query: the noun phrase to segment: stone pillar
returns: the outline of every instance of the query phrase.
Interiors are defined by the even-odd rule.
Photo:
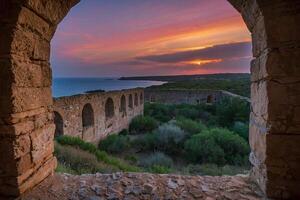
[[[251,92],[252,110],[250,119],[250,144],[252,151],[250,156],[250,160],[253,166],[251,176],[259,185],[269,198],[284,199],[300,199],[300,193],[300,125],[300,47],[300,1],[292,0],[276,0],[272,1],[262,0],[244,2],[241,11],[244,17],[245,21],[252,33],[254,59],[251,65]]]
[[[52,106],[51,79],[51,70],[49,61],[50,53],[50,41],[59,22],[64,16],[76,1],[70,1],[66,2],[62,0],[1,0],[0,5],[0,121],[0,198],[14,196],[18,196],[27,190],[33,187],[53,173],[56,166],[56,160],[53,155],[54,145],[54,134],[55,126],[53,122]]]

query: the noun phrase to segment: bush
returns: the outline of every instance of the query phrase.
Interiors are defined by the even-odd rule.
[[[197,109],[196,110],[194,106],[190,105],[184,105],[184,103],[182,108],[177,108],[176,111],[176,116],[184,116],[182,117],[193,119],[193,120],[201,118],[200,117],[200,113]]]
[[[74,137],[68,136],[64,135],[66,136],[60,136],[56,138],[56,140],[59,144],[64,145],[70,145],[78,147],[83,150],[86,151],[91,152],[89,153],[94,153],[98,150],[96,146],[90,143],[84,141],[78,137]]]
[[[189,175],[199,175],[203,176],[205,175],[214,176],[229,175],[231,176],[239,174],[243,174],[247,173],[249,169],[245,167],[241,167],[237,166],[227,165],[220,167],[218,165],[214,164],[205,164],[201,165],[188,165],[184,170],[185,173]]]
[[[69,146],[64,146],[57,144],[55,144],[55,155],[58,160],[60,164],[60,166],[59,170],[63,171],[67,171],[69,173],[75,174],[94,173],[99,172],[106,173],[110,173],[117,170],[118,169],[111,166],[109,166],[105,165],[99,162],[98,161],[95,155],[85,151]]]
[[[112,134],[113,135],[110,135],[99,143],[99,149],[110,153],[118,153],[122,152],[127,149],[130,148],[130,140],[128,136]]]
[[[191,161],[195,163],[216,163],[220,165],[224,164],[225,162],[225,154],[223,150],[219,147],[211,136],[207,135],[198,134],[191,137],[192,138],[185,142],[185,146],[184,148],[187,154],[186,157]]]
[[[95,155],[98,161],[102,161],[107,164],[115,167],[123,171],[128,172],[140,172],[141,170],[140,168],[128,164],[122,160],[109,155],[104,151],[102,151],[98,150],[96,146],[90,143],[84,141],[79,138],[75,137],[67,136],[61,136],[56,139],[58,143],[62,144],[63,145],[72,145],[70,146],[76,147],[89,152]]]
[[[237,98],[224,98],[223,100],[216,105],[216,114],[218,121],[219,126],[228,128],[232,127],[235,121],[248,122],[249,120],[250,107],[249,103],[243,100],[241,100]]]
[[[141,134],[153,131],[155,129],[158,127],[158,123],[154,118],[147,116],[138,116],[134,118],[130,124],[129,129],[130,133],[133,134]]]
[[[192,135],[196,134],[201,132],[207,128],[202,122],[197,122],[187,118],[186,118],[181,117],[176,119],[176,125],[178,126],[186,132]]]
[[[174,124],[170,123],[169,123],[161,125],[157,130],[154,131],[155,139],[155,145],[156,149],[158,149],[167,153],[174,154],[180,152],[181,148],[186,137],[186,135],[184,131],[180,128]]]
[[[171,105],[155,103],[153,104],[146,103],[144,107],[144,112],[145,116],[150,116],[154,118],[160,122],[164,123],[170,121],[173,117],[174,119],[175,114],[174,113],[176,105]]]
[[[124,135],[125,136],[129,134],[128,130],[127,129],[123,129],[119,134],[120,135]]]
[[[206,130],[199,134],[192,136],[190,139],[186,141],[184,147],[187,154],[187,157],[190,161],[200,163],[215,163],[219,165],[230,164],[235,164],[242,165],[246,164],[246,159],[249,153],[249,147],[245,140],[238,135],[226,129],[214,128],[215,129]]]
[[[149,168],[156,166],[160,166],[169,168],[172,167],[173,163],[172,159],[168,156],[161,152],[157,152],[150,155],[150,156],[142,160],[141,160],[139,164],[144,167]]]
[[[232,126],[232,131],[233,131],[243,138],[247,141],[249,140],[249,125],[245,123],[241,122],[235,122],[233,128]]]
[[[60,173],[74,174],[74,175],[78,174],[77,172],[73,170],[68,166],[64,165],[64,164],[59,162],[59,161],[58,159],[57,168],[56,167],[55,172]]]
[[[152,166],[149,170],[151,173],[164,174],[168,174],[172,172],[172,169],[167,167],[156,165]]]
[[[132,141],[132,146],[134,146],[138,148],[142,151],[154,151],[156,147],[157,135],[156,135],[152,133],[148,133],[144,135],[142,135],[138,137]]]

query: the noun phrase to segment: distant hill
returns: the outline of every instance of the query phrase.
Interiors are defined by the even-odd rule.
[[[220,74],[198,75],[190,75],[168,76],[155,76],[133,77],[124,77],[119,80],[145,80],[158,81],[162,81],[169,82],[159,86],[152,86],[148,88],[153,89],[162,90],[169,89],[203,89],[220,90],[224,90],[241,96],[250,97],[250,74],[241,74],[243,73],[235,74]]]
[[[208,79],[213,80],[211,79],[224,80],[229,80],[246,79],[250,79],[250,74],[248,73],[228,73],[224,74],[211,74],[191,75],[184,75],[164,76],[146,76],[126,77],[121,77],[120,80],[143,80],[160,81],[171,82],[184,81],[199,80],[204,79]]]

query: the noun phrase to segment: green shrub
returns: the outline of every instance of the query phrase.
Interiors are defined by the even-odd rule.
[[[95,155],[98,161],[102,161],[106,164],[111,165],[121,170],[121,171],[130,172],[138,172],[143,171],[139,168],[128,164],[122,160],[109,155],[104,151],[102,151],[98,150],[96,146],[90,143],[84,141],[79,138],[75,137],[67,136],[61,136],[57,138],[57,142],[63,145],[69,145],[82,149],[82,150],[87,151]]]
[[[200,165],[188,165],[188,166],[184,168],[184,173],[190,175],[199,175],[203,176],[205,175],[214,176],[229,175],[231,176],[239,174],[243,174],[248,173],[249,168],[245,167],[234,166],[230,165],[221,166],[221,167],[215,164],[204,164]]]
[[[183,104],[184,107],[180,108],[177,108],[175,112],[176,112],[176,116],[184,116],[182,117],[193,119],[193,120],[201,118],[200,117],[200,112],[194,107],[190,105],[185,105]]]
[[[249,153],[249,147],[245,140],[238,135],[226,129],[214,128],[215,129],[205,130],[201,134],[193,135],[190,139],[186,141],[184,147],[187,154],[187,158],[193,162],[202,163],[215,163],[219,165],[230,164],[244,165],[246,161],[245,161]]]
[[[168,156],[161,152],[157,152],[155,153],[154,153],[140,161],[140,163],[139,164],[144,167],[149,168],[156,166],[161,166],[169,168],[172,167],[173,163],[172,159]]]
[[[232,126],[232,131],[233,131],[239,135],[247,141],[249,140],[249,126],[247,122],[247,124],[242,122],[235,122],[233,128]]]
[[[59,161],[58,159],[57,168],[56,167],[55,172],[60,173],[74,174],[74,175],[78,174],[77,172],[73,170],[68,166],[64,165],[64,164],[59,162]]]
[[[150,132],[158,127],[158,122],[153,118],[149,116],[138,116],[134,118],[130,124],[129,129],[130,133],[133,134],[141,134],[145,133]]]
[[[98,161],[95,155],[83,150],[75,148],[71,146],[64,146],[59,144],[55,144],[55,155],[58,160],[60,164],[60,169],[58,170],[65,170],[69,173],[79,174],[90,173],[102,172],[103,173],[110,173],[117,170],[118,169],[111,166],[105,165],[99,162]]]
[[[99,149],[110,153],[118,153],[122,152],[127,149],[130,148],[130,140],[128,136],[112,134],[113,135],[110,135],[106,138],[101,141],[100,141],[99,145]]]
[[[181,117],[176,119],[176,125],[180,127],[181,129],[190,134],[193,135],[201,132],[207,128],[202,122],[197,122],[187,118],[186,118]]]
[[[133,146],[141,150],[142,151],[154,151],[156,147],[157,135],[156,135],[152,133],[148,133],[143,135],[142,135],[136,138],[132,141],[132,146]]]
[[[173,114],[173,105],[169,105],[156,103],[151,104],[149,103],[145,103],[144,108],[144,112],[145,116],[150,116],[161,122],[167,122],[172,119],[174,115]]]
[[[128,130],[127,129],[123,129],[119,134],[120,135],[124,135],[125,136],[129,134]]]
[[[167,167],[156,165],[152,166],[149,170],[151,173],[162,174],[168,174],[172,172],[172,169]]]
[[[70,145],[78,147],[83,150],[87,151],[91,153],[95,153],[98,150],[96,146],[90,143],[84,141],[78,137],[64,136],[60,136],[56,138],[56,140],[57,142],[63,145]]]
[[[192,138],[185,142],[185,146],[184,148],[186,152],[187,153],[186,158],[195,163],[216,163],[220,165],[225,164],[225,154],[223,149],[219,147],[211,136],[206,134],[198,134],[191,137]]]
[[[218,121],[219,126],[229,128],[233,126],[235,121],[248,122],[249,120],[250,111],[250,107],[249,103],[243,100],[241,100],[237,98],[224,98],[223,100],[216,105],[216,114]]]
[[[157,130],[154,131],[155,139],[155,145],[156,149],[166,152],[166,153],[175,154],[180,152],[184,141],[186,137],[186,133],[180,128],[174,124],[172,123],[162,124]]]
[[[125,158],[125,160],[130,161],[130,163],[132,163],[136,164],[138,160],[134,155],[126,155]]]

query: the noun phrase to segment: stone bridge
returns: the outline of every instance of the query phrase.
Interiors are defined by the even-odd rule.
[[[77,95],[65,97],[55,98],[53,106],[54,114],[54,121],[56,126],[55,136],[64,135],[77,136],[88,142],[98,143],[103,138],[110,134],[119,132],[124,129],[128,128],[129,124],[134,117],[143,114],[144,106],[144,90],[137,88],[138,89],[123,90],[119,91],[103,92]]]

